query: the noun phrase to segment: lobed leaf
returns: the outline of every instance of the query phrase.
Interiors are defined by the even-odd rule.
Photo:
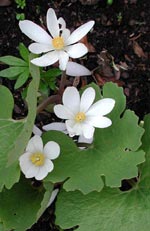
[[[84,231],[90,230],[95,231],[101,230],[106,231],[117,231],[115,230],[124,231],[146,231],[150,230],[150,218],[149,220],[150,212],[150,173],[149,169],[150,163],[150,142],[149,144],[150,136],[150,117],[148,114],[145,118],[145,126],[144,124],[145,132],[142,140],[143,142],[142,147],[146,153],[146,161],[140,169],[141,171],[139,182],[130,191],[122,192],[119,190],[106,188],[99,193],[97,192],[93,192],[87,195],[83,195],[80,191],[69,192],[63,191],[59,193],[56,206],[56,223],[61,226],[62,229],[66,229],[77,226],[77,230]]]
[[[39,217],[44,211],[45,210],[49,200],[53,187],[49,183],[49,188],[47,185],[47,190],[41,187],[42,188],[34,188],[28,180],[21,178],[20,182],[16,184],[9,190],[4,190],[0,194],[0,218],[3,225],[4,230],[12,230],[12,229],[16,231],[25,231],[29,228],[37,221]]]

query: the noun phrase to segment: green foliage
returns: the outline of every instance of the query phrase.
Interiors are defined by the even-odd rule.
[[[15,86],[15,89],[17,89],[23,85],[27,80],[29,76],[30,71],[29,70],[29,62],[27,58],[27,56],[25,56],[23,49],[25,50],[25,47],[24,49],[22,44],[20,47],[20,54],[22,54],[24,60],[21,59],[13,56],[6,56],[0,57],[0,61],[8,65],[10,65],[10,67],[5,69],[1,71],[0,72],[0,77],[5,77],[11,80],[13,80],[17,79]]]
[[[51,193],[53,188],[51,184],[47,185],[45,190],[42,186],[40,187],[33,187],[30,182],[29,183],[26,179],[20,178],[22,179],[18,182],[20,183],[15,184],[11,190],[3,190],[3,191],[0,195],[0,218],[3,224],[3,227],[5,231],[7,230],[11,230],[12,228],[16,231],[24,231],[28,228],[29,228],[36,222],[39,217],[44,211],[45,210],[50,198]]]
[[[19,46],[19,51],[20,55],[24,61],[28,63],[29,61],[29,54],[30,54],[28,50],[24,44],[22,43],[20,43]]]
[[[138,124],[138,119],[132,111],[128,110],[124,112],[125,106],[125,99],[121,88],[114,84],[108,82],[103,89],[103,96],[113,98],[117,101],[114,109],[109,116],[112,120],[112,126],[105,129],[96,129],[94,140],[90,147],[85,150],[81,150],[74,144],[73,140],[60,132],[52,131],[48,132],[43,135],[44,143],[49,140],[53,140],[59,143],[61,147],[61,154],[59,158],[54,161],[55,167],[53,172],[44,180],[55,182],[65,181],[63,187],[68,191],[80,190],[85,194],[95,190],[97,191],[101,191],[104,185],[102,178],[103,175],[105,178],[105,184],[110,187],[117,187],[121,186],[121,179],[129,179],[138,175],[138,170],[137,165],[144,162],[144,153],[142,150],[138,150],[141,144],[141,140],[144,130]],[[122,112],[124,116],[120,116]]]
[[[25,14],[23,13],[16,13],[16,19],[19,20],[24,20],[25,18]]]
[[[37,67],[31,65],[31,71],[33,78],[29,86],[26,99],[28,104],[28,115],[25,119],[21,120],[12,120],[12,112],[14,105],[13,98],[10,92],[6,87],[2,86],[0,88],[0,94],[1,98],[0,103],[1,103],[0,116],[0,131],[1,129],[0,138],[0,144],[1,142],[0,149],[0,189],[1,191],[4,185],[7,189],[11,188],[15,182],[18,182],[20,175],[20,170],[18,164],[18,157],[22,154],[31,135],[34,122],[36,116],[37,94],[39,83],[40,77],[39,72]]]
[[[47,71],[48,72],[43,72],[42,70],[41,75],[41,88],[39,89],[42,93],[47,91],[47,93],[49,89],[55,90],[56,86],[56,78],[62,74],[61,70],[57,68],[54,68]]]
[[[110,5],[114,4],[113,3],[113,0],[107,0],[107,4]]]
[[[13,66],[19,66],[17,67],[22,66],[20,67],[28,66],[26,62],[23,60],[19,58],[12,56],[2,56],[4,57],[0,57],[0,61],[8,65]]]
[[[19,8],[24,9],[26,6],[26,0],[15,0],[16,5],[17,3],[17,8]]]
[[[80,191],[71,192],[67,192],[63,190],[59,195],[57,202],[56,213],[57,218],[56,223],[60,225],[64,229],[70,228],[78,225],[79,228],[76,230],[85,231],[90,230],[95,231],[99,230],[108,231],[114,231],[118,230],[123,231],[142,231],[146,231],[150,230],[150,222],[149,218],[150,212],[150,195],[149,191],[150,173],[149,169],[150,163],[150,147],[149,143],[150,137],[150,117],[149,115],[145,117],[145,123],[144,127],[146,131],[142,139],[143,143],[142,147],[146,153],[146,161],[141,168],[139,180],[137,184],[130,191],[122,192],[118,189],[112,189],[106,188],[99,193],[97,192],[93,192],[87,195],[83,195]]]
[[[10,67],[0,71],[0,77],[8,78],[8,79],[12,80],[16,80],[16,82],[14,88],[17,89],[23,86],[27,81],[30,76],[30,71],[29,67],[30,63],[29,56],[30,54],[28,50],[23,43],[20,43],[19,46],[19,51],[21,58],[23,59],[12,56],[6,56],[0,57],[0,62],[2,62],[5,64],[9,65]],[[56,78],[62,73],[58,68],[54,68],[47,71],[41,71],[40,76],[41,76],[40,83],[39,91],[43,94],[48,96],[49,92],[49,89],[55,90],[56,88]]]

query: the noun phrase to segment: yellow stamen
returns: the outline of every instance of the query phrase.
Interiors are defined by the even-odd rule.
[[[85,113],[81,112],[80,112],[78,113],[77,113],[75,117],[75,121],[79,123],[85,120],[86,116]]]
[[[40,166],[44,165],[45,159],[45,157],[43,153],[37,152],[35,153],[33,153],[30,157],[31,162],[36,166]]]
[[[54,48],[59,50],[63,48],[64,46],[64,39],[61,37],[56,37],[52,39],[52,44]]]

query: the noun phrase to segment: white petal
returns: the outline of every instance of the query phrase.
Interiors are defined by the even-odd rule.
[[[111,112],[114,107],[115,103],[115,100],[110,98],[104,98],[106,99],[102,99],[98,101],[94,104],[91,107],[87,113],[87,115],[105,115]]]
[[[61,36],[62,37],[63,37],[65,45],[67,45],[66,42],[68,38],[70,35],[70,30],[68,29],[63,29]]]
[[[76,123],[72,120],[67,120],[66,122],[66,126],[70,136],[73,137],[71,136],[78,135],[82,135],[83,131],[82,133],[82,123]]]
[[[35,179],[39,180],[43,180],[48,174],[50,172],[53,170],[54,166],[51,160],[47,159],[46,158],[44,165],[39,168],[39,172],[36,174]]]
[[[94,21],[90,21],[82,25],[74,31],[73,32],[68,39],[67,42],[68,45],[71,44],[75,43],[85,36],[91,29],[94,25],[95,22]]]
[[[41,56],[42,57],[36,58],[31,60],[31,64],[32,62],[33,64],[41,67],[45,67],[53,64],[58,61],[58,52],[56,51],[52,51],[46,54]]]
[[[63,103],[66,108],[71,109],[69,110],[75,114],[78,112],[79,112],[80,106],[80,96],[78,91],[77,88],[73,87],[67,87],[64,92],[63,95],[62,99]]]
[[[59,189],[54,189],[52,192],[50,199],[47,205],[47,207],[48,207],[52,204],[56,197],[59,191]]]
[[[43,142],[40,136],[36,135],[34,136],[30,139],[26,148],[26,151],[32,153],[39,151],[37,152],[43,152]]]
[[[58,37],[59,35],[59,26],[57,18],[55,12],[51,7],[47,12],[47,27],[49,31],[53,37],[54,39],[54,37]]]
[[[79,43],[65,47],[65,49],[71,58],[77,58],[81,57],[87,53],[88,51],[87,47],[82,43]]]
[[[66,131],[66,127],[65,123],[61,122],[54,122],[43,126],[42,128],[46,131],[53,130],[60,131],[64,131],[62,132]]]
[[[62,71],[66,70],[66,67],[69,59],[69,55],[64,51],[59,51],[59,66],[60,70],[64,70]]]
[[[86,112],[92,104],[95,98],[95,90],[91,87],[90,87],[85,90],[84,91],[82,94],[81,98],[80,109],[81,112]]]
[[[109,127],[112,123],[112,122],[109,118],[100,116],[92,116],[94,117],[90,117],[88,123],[95,127],[100,128],[104,128]]]
[[[42,131],[35,125],[34,124],[33,129],[32,131],[34,135],[42,136],[40,135],[42,135]]]
[[[52,160],[57,158],[59,156],[60,152],[60,148],[59,144],[53,141],[49,141],[44,147],[44,153],[48,158]]]
[[[93,141],[93,137],[89,139],[85,138],[82,134],[80,137],[79,135],[78,142],[79,143],[86,143],[91,144]]]
[[[65,21],[61,16],[58,20],[58,22],[61,26],[61,30],[62,30],[66,28],[66,22]]]
[[[63,105],[59,104],[57,105],[55,105],[54,108],[54,112],[58,118],[65,119],[72,119],[74,116],[72,112],[67,108]]]
[[[95,128],[92,126],[88,124],[83,124],[82,126],[83,132],[83,136],[87,139],[92,139],[94,134]]]
[[[68,120],[64,123],[66,123],[66,127],[70,137],[72,137],[76,135],[76,132],[74,132],[73,127],[75,125],[75,121],[73,120]]]
[[[91,75],[91,72],[85,67],[84,66],[74,62],[70,62],[70,60],[67,64],[66,73],[67,75],[74,76],[84,76]]]
[[[31,46],[30,44],[28,48],[32,53],[37,54],[38,54],[46,52],[53,50],[53,48],[51,44],[46,44],[36,43],[32,43]]]
[[[27,20],[24,20],[19,22],[19,26],[22,32],[27,36],[34,41],[39,43],[50,44],[50,43],[52,39],[50,35],[42,28],[36,24],[31,21]]]
[[[38,174],[40,167],[38,166],[32,165],[32,167],[28,169],[26,173],[24,173],[26,177],[26,178],[30,178],[34,177]]]
[[[31,153],[25,153],[19,157],[19,161],[20,167],[23,173],[26,173],[28,169],[32,167],[32,164],[30,160]]]

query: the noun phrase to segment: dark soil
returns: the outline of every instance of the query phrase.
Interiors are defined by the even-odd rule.
[[[1,55],[11,55],[18,56],[18,46],[19,42],[24,42],[25,45],[30,44],[30,40],[26,36],[22,34],[18,26],[18,22],[16,19],[16,13],[25,13],[25,18],[45,27],[45,16],[48,8],[50,7],[54,8],[58,17],[61,16],[66,20],[67,27],[73,30],[78,26],[90,20],[95,20],[96,23],[92,32],[88,34],[88,42],[86,37],[83,41],[89,48],[89,52],[86,58],[79,61],[93,71],[93,78],[89,79],[84,79],[85,82],[94,81],[101,86],[106,82],[111,81],[118,83],[118,85],[122,86],[127,97],[127,107],[135,111],[135,112],[142,120],[145,114],[150,113],[150,19],[150,0],[122,0],[114,1],[113,5],[109,6],[107,5],[105,0],[99,0],[98,3],[91,5],[86,5],[95,2],[93,1],[80,1],[76,0],[68,1],[59,0],[55,1],[39,0],[26,0],[26,6],[23,10],[17,9],[15,2],[6,7],[0,7],[0,28],[2,32],[0,40],[1,46]],[[32,227],[31,231],[53,231],[58,230],[53,223],[54,223],[53,209],[48,209],[40,219],[39,222]],[[18,103],[20,91],[13,92],[13,83],[5,79],[1,79],[0,83],[4,84],[10,88],[16,98],[15,103],[16,109],[16,115],[25,115],[25,111],[24,106],[21,100]],[[120,65],[126,67],[126,70],[115,71],[112,65],[113,56],[116,65]],[[81,79],[81,83],[83,86],[83,82]]]

